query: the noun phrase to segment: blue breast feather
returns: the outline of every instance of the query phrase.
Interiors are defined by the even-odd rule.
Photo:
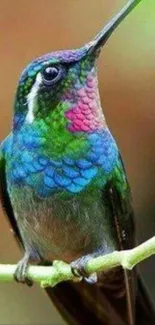
[[[78,193],[85,189],[101,170],[103,177],[110,174],[117,163],[118,159],[118,151],[116,143],[108,130],[103,130],[99,132],[88,134],[89,148],[83,158],[83,156],[78,159],[74,159],[65,155],[59,160],[57,160],[47,157],[45,153],[40,153],[39,147],[44,143],[44,138],[40,138],[38,134],[31,133],[24,136],[21,133],[18,138],[18,147],[16,144],[12,146],[11,153],[11,164],[8,168],[8,178],[11,183],[18,186],[23,185],[28,185],[35,189],[38,195],[42,197],[47,197],[53,193],[53,192],[65,190],[71,193]],[[9,141],[5,151],[9,151]]]

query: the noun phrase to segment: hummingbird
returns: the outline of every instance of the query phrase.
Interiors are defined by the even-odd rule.
[[[55,260],[62,260],[70,264],[74,273],[77,272],[84,277],[81,283],[68,282],[59,284],[54,288],[46,288],[49,296],[68,323],[77,325],[88,324],[92,321],[96,324],[137,325],[155,324],[155,314],[147,293],[137,271],[125,271],[120,266],[108,272],[103,272],[89,276],[85,271],[85,265],[91,258],[110,253],[116,250],[132,249],[136,244],[134,215],[131,191],[121,154],[114,138],[106,122],[101,105],[98,87],[97,64],[101,50],[113,32],[120,23],[135,7],[141,1],[130,0],[120,11],[97,35],[94,39],[79,49],[55,51],[41,56],[31,62],[22,72],[18,84],[14,104],[12,131],[0,145],[0,189],[2,206],[24,250],[24,257],[19,261],[15,274],[15,279],[19,282],[28,282],[26,275],[27,268],[30,262],[41,264],[51,263]]]

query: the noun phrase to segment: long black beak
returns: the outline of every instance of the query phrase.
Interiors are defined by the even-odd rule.
[[[87,50],[86,49],[87,54],[96,53],[100,52],[101,48],[107,41],[111,35],[119,25],[130,12],[139,4],[141,0],[129,0],[125,6],[121,9],[119,13],[114,16],[106,26],[96,35],[94,39],[85,46]]]

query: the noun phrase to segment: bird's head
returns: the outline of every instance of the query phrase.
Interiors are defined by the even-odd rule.
[[[19,82],[15,102],[14,130],[19,129],[23,124],[32,126],[39,121],[44,121],[52,127],[57,124],[60,130],[65,126],[68,132],[90,132],[104,126],[105,122],[100,105],[98,90],[96,64],[100,52],[109,37],[119,24],[126,16],[141,0],[130,0],[125,6],[97,35],[93,40],[79,49],[53,52],[42,56],[31,62],[22,73]]]

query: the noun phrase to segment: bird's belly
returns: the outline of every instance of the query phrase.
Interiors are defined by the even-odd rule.
[[[57,215],[53,215],[52,210],[50,217],[46,218],[46,216],[42,216],[40,220],[35,220],[31,221],[23,231],[24,235],[24,240],[29,238],[28,242],[30,242],[30,249],[35,250],[43,259],[48,261],[59,260],[63,260],[67,262],[70,262],[82,256],[85,250],[86,255],[89,250],[91,241],[87,232],[82,232],[77,226],[76,222],[69,220],[61,220]]]
[[[91,207],[87,208],[83,208],[79,202],[75,200],[64,202],[55,198],[52,199],[40,200],[34,196],[32,194],[29,190],[23,188],[22,190],[16,189],[16,194],[12,200],[14,210],[17,221],[24,243],[25,248],[31,253],[32,259],[38,259],[38,256],[45,260],[52,261],[56,259],[68,262],[75,260],[84,255],[92,253],[101,243],[100,233],[102,226],[99,216],[96,219]],[[102,238],[103,236],[103,230],[102,232]]]
[[[38,256],[45,260],[52,261],[56,259],[70,262],[88,254],[92,254],[102,249],[102,252],[108,253],[116,249],[116,245],[113,227],[112,227],[107,206],[103,204],[103,199],[98,190],[96,198],[91,191],[88,197],[88,193],[81,193],[81,196],[77,195],[69,198],[62,198],[62,196],[57,193],[49,198],[43,199],[39,198],[30,187],[25,186],[21,188],[17,187],[13,187],[10,192],[11,200],[21,235],[24,243],[25,249],[30,252],[32,259],[38,259]]]

